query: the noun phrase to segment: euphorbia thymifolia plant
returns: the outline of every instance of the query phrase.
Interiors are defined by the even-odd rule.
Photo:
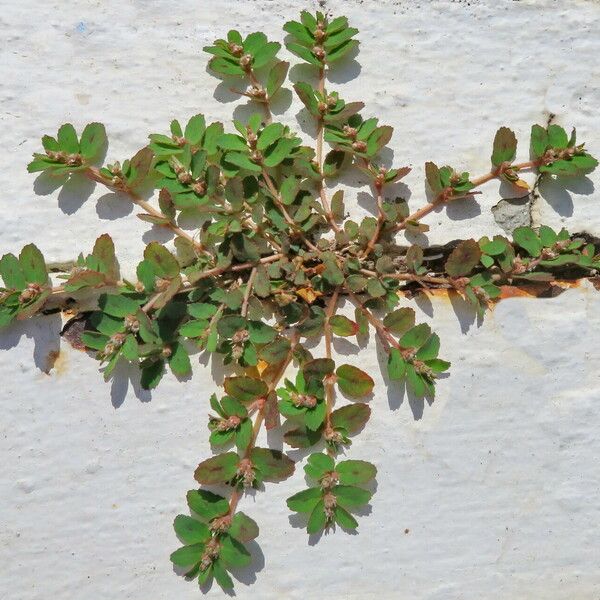
[[[293,448],[313,448],[304,468],[312,485],[287,499],[290,510],[305,514],[308,534],[327,529],[354,530],[358,525],[353,511],[369,502],[377,467],[352,452],[351,440],[369,420],[373,378],[358,367],[357,356],[344,363],[333,355],[334,337],[365,336],[371,329],[388,355],[388,379],[403,382],[414,396],[434,399],[438,378],[451,364],[439,356],[440,340],[406,303],[416,294],[442,288],[461,294],[482,315],[507,286],[551,288],[557,278],[575,279],[592,275],[600,266],[596,246],[561,229],[518,227],[510,239],[501,235],[461,241],[429,259],[420,245],[398,246],[398,233],[428,231],[421,219],[438,207],[473,197],[478,187],[496,178],[526,192],[522,171],[535,171],[542,177],[580,177],[598,165],[575,135],[556,125],[532,125],[528,158],[517,160],[517,136],[505,126],[498,129],[493,142],[490,172],[476,177],[450,166],[424,165],[432,200],[413,211],[389,189],[411,169],[385,163],[379,156],[392,137],[392,128],[365,113],[362,101],[345,102],[327,83],[327,74],[359,47],[346,18],[303,12],[299,20],[285,23],[287,50],[314,69],[311,78],[292,86],[316,125],[314,145],[305,145],[290,127],[273,120],[271,104],[286,80],[289,64],[277,58],[282,46],[258,31],[245,37],[233,30],[207,48],[213,73],[238,79],[234,87],[258,108],[246,123],[234,120],[231,128],[197,113],[182,123],[173,119],[168,133],[151,133],[150,142],[130,159],[100,165],[107,141],[103,124],[91,123],[78,135],[70,123],[61,126],[56,137],[46,135],[28,170],[66,179],[83,176],[126,196],[143,211],[137,217],[173,233],[173,247],[150,242],[132,280],[121,276],[110,236],[99,236],[90,254],[81,254],[71,266],[51,273],[40,251],[32,244],[1,258],[0,325],[67,307],[73,311],[81,294],[97,297],[97,308],[76,315],[86,324],[78,342],[99,360],[108,380],[119,361],[139,366],[143,388],[156,388],[167,369],[182,377],[192,370],[191,350],[210,353],[236,369],[223,382],[223,392],[204,399],[214,456],[202,459],[193,475],[199,486],[186,493],[191,516],[177,515],[173,526],[182,546],[171,554],[172,563],[205,586],[213,577],[225,590],[233,585],[229,572],[246,566],[253,560],[245,545],[259,535],[258,524],[243,512],[245,490],[286,480],[296,465],[284,452],[256,445],[260,430],[284,426],[286,443]],[[372,190],[374,215],[356,221],[347,217],[342,190],[333,191],[341,172],[360,169]],[[202,217],[202,227],[190,233],[179,226],[180,217]],[[139,192],[142,185],[158,191],[157,204],[144,199]],[[308,350],[306,339],[323,338],[324,352]],[[355,306],[354,318],[337,312],[342,300]],[[221,495],[210,489],[226,483],[231,492]]]

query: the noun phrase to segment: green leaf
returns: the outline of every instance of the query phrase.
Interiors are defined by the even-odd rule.
[[[529,227],[517,227],[513,232],[513,239],[516,243],[527,251],[531,256],[535,257],[539,256],[543,247],[541,242],[534,230]]]
[[[573,164],[578,168],[578,174],[587,174],[593,171],[598,165],[598,160],[588,154],[583,155],[576,155],[572,157],[571,162]]]
[[[343,428],[349,434],[353,434],[359,431],[365,425],[369,418],[371,410],[366,404],[358,403],[347,405],[335,410],[331,414],[331,424],[335,430],[337,428]]]
[[[76,131],[72,124],[68,123],[63,125],[62,125],[58,131],[57,141],[60,149],[69,154],[74,154],[78,153],[80,149]]]
[[[507,245],[506,241],[498,236],[496,236],[493,241],[489,241],[483,244],[480,243],[481,250],[486,254],[491,256],[495,256],[503,253],[506,249]]]
[[[358,460],[346,460],[338,463],[335,469],[339,476],[340,483],[344,485],[350,485],[358,483],[366,483],[372,480],[377,475],[377,470],[375,466],[369,462]]]
[[[342,315],[334,315],[328,320],[334,333],[339,336],[345,337],[352,336],[357,334],[359,329],[357,323]]]
[[[325,177],[334,177],[341,169],[346,158],[346,152],[339,150],[331,150],[325,157],[323,165],[323,173]]]
[[[70,276],[64,286],[65,292],[73,292],[88,287],[97,287],[106,282],[105,274],[94,271],[86,270],[84,271],[76,272],[74,275]]]
[[[156,274],[160,277],[168,279],[176,277],[180,271],[180,267],[176,258],[163,246],[157,242],[152,242],[147,245],[144,251],[144,257],[153,267]]]
[[[572,160],[564,160],[560,159],[562,160],[557,160],[547,165],[541,165],[538,170],[542,173],[547,173],[559,176],[573,176],[579,174],[579,170],[576,165]]]
[[[399,343],[402,348],[414,348],[419,349],[428,340],[431,335],[431,330],[428,324],[420,324],[410,329],[400,338]]]
[[[549,146],[556,149],[566,149],[568,146],[569,139],[567,134],[564,129],[560,126],[555,124],[550,124],[547,129],[548,141]]]
[[[81,341],[86,347],[100,351],[104,349],[109,340],[109,336],[97,332],[89,331],[84,331],[81,337]]]
[[[244,75],[244,70],[235,62],[222,57],[215,57],[209,61],[209,67],[217,73],[224,75]]]
[[[277,364],[284,361],[287,357],[291,347],[290,341],[284,337],[279,337],[272,342],[268,344],[259,350],[259,357],[263,360],[270,364]]]
[[[195,145],[199,144],[206,129],[206,124],[204,115],[198,114],[190,118],[184,132],[184,137],[190,144]]]
[[[9,253],[4,255],[0,260],[0,274],[4,282],[5,288],[21,291],[27,286],[27,282],[23,272],[22,267],[18,259],[14,255]]]
[[[219,320],[217,325],[217,329],[220,335],[226,338],[230,338],[239,331],[246,329],[246,320],[239,315],[235,314],[226,315]]]
[[[440,344],[440,340],[438,334],[432,334],[422,347],[419,350],[416,355],[416,359],[424,361],[429,360],[436,358],[439,352]]]
[[[233,517],[227,533],[240,542],[249,542],[259,536],[259,528],[255,521],[242,512],[236,512]]]
[[[369,491],[358,487],[347,485],[339,485],[332,488],[332,490],[336,497],[339,504],[345,507],[354,507],[361,506],[369,502],[372,495]]]
[[[322,66],[322,62],[314,56],[311,50],[299,44],[295,43],[287,43],[286,46],[289,51],[303,60],[314,66],[320,67]]]
[[[228,152],[224,157],[225,161],[234,165],[252,172],[261,172],[262,170],[261,166],[252,162],[246,154],[239,153],[235,152]]]
[[[416,317],[415,316],[415,312],[412,308],[404,307],[388,313],[384,318],[383,321],[384,326],[397,335],[401,335],[414,326]]]
[[[303,367],[303,373],[307,380],[311,379],[315,379],[319,381],[322,381],[324,377],[332,373],[335,368],[335,364],[333,360],[328,358],[320,358],[306,362]]]
[[[321,499],[322,495],[321,488],[313,487],[301,491],[288,498],[286,502],[289,509],[295,512],[304,513],[312,512]]]
[[[276,56],[281,46],[278,42],[269,42],[259,49],[254,56],[253,64],[254,68],[259,69],[266,65],[273,60]]]
[[[221,544],[219,557],[225,564],[227,566],[231,568],[241,568],[250,564],[251,560],[250,554],[243,544],[236,539],[228,535],[223,535],[221,538]]]
[[[377,278],[373,278],[368,280],[367,287],[367,291],[370,296],[374,298],[377,298],[385,295],[386,291],[385,287],[382,284]]]
[[[511,163],[514,159],[516,155],[517,141],[513,131],[506,127],[501,127],[497,132],[494,139],[493,148],[493,152],[491,157],[491,161],[494,166],[499,166],[503,163]]]
[[[204,320],[190,320],[180,327],[179,332],[181,336],[192,338],[198,337],[202,335],[207,330],[208,326],[208,322]]]
[[[395,348],[391,348],[388,359],[388,375],[391,380],[403,380],[405,376],[407,363],[403,358],[401,352]]]
[[[92,254],[100,263],[100,271],[112,280],[116,281],[119,277],[119,266],[115,254],[115,249],[113,239],[107,234],[103,234],[96,239],[93,249]]]
[[[431,368],[436,373],[447,371],[452,364],[448,362],[440,359],[432,359],[426,361],[427,366]]]
[[[478,264],[482,254],[478,243],[472,239],[461,241],[448,257],[445,266],[446,271],[450,277],[458,277],[468,275]]]
[[[356,293],[362,292],[367,287],[368,281],[364,276],[356,274],[349,275],[346,280],[346,283],[350,290]]]
[[[243,402],[247,401],[251,401],[259,397],[266,396],[268,389],[266,384],[264,381],[246,376],[242,376],[238,377],[230,377],[225,379],[224,386],[226,393]]]
[[[263,322],[259,321],[248,321],[247,325],[249,334],[250,341],[255,344],[266,344],[273,341],[277,337],[277,332],[274,328]]]
[[[193,568],[201,560],[205,545],[206,544],[200,543],[195,544],[182,547],[172,553],[170,557],[171,562],[177,566],[184,568],[187,567]]]
[[[344,364],[336,369],[337,383],[341,390],[347,395],[354,397],[362,397],[371,393],[374,385],[373,379],[366,373],[360,369],[351,365]]]
[[[174,528],[177,535],[185,544],[205,543],[211,537],[211,533],[206,524],[202,523],[191,517],[184,515],[178,515],[174,521]]]
[[[296,139],[281,138],[275,145],[273,145],[265,155],[263,162],[266,167],[271,168],[278,165],[289,156],[292,151],[297,145]]]
[[[551,228],[545,225],[541,225],[539,229],[538,235],[541,242],[544,247],[551,247],[558,239],[556,232]]]
[[[126,360],[131,361],[136,361],[139,357],[138,349],[138,345],[135,336],[131,334],[127,335],[123,344],[121,347],[121,354]]]
[[[408,386],[413,392],[417,397],[422,397],[426,395],[427,387],[426,389],[425,383],[421,375],[416,371],[414,367],[411,363],[407,363],[406,372],[406,377]]]
[[[210,458],[200,463],[194,473],[194,477],[200,484],[211,485],[225,483],[232,479],[236,474],[239,458],[237,454],[233,452],[228,452]]]
[[[308,458],[307,463],[304,468],[305,471],[308,476],[316,480],[321,479],[325,473],[333,471],[335,467],[335,460],[330,456],[323,453],[313,453]]]
[[[336,506],[334,514],[336,523],[340,526],[346,529],[355,529],[358,527],[358,523],[351,514],[340,506]]]
[[[284,61],[279,61],[269,72],[266,87],[269,98],[273,97],[281,87],[287,76],[289,67],[289,63]]]
[[[80,151],[84,158],[89,162],[99,158],[107,143],[107,138],[105,129],[103,124],[99,123],[89,123],[84,129],[81,136],[80,145]]]
[[[437,195],[442,191],[443,187],[441,183],[440,173],[439,169],[435,163],[431,162],[425,162],[425,170],[426,180],[432,192]]]
[[[285,480],[294,473],[295,463],[280,451],[264,448],[253,448],[250,454],[250,458],[255,467],[260,471],[263,480],[271,482],[279,482]]]
[[[313,431],[307,428],[302,429],[298,428],[289,431],[284,434],[284,439],[285,443],[294,448],[309,448],[321,440],[321,431]]]
[[[359,43],[358,40],[348,40],[340,45],[332,51],[328,52],[326,58],[326,62],[329,64],[333,63],[341,59],[357,47]]]
[[[257,149],[261,151],[265,150],[272,144],[278,140],[282,137],[284,130],[284,126],[280,123],[271,123],[264,128],[260,134],[258,140],[257,145]]]
[[[160,360],[152,363],[142,368],[141,375],[141,385],[143,389],[152,389],[156,387],[160,381],[164,373],[164,362]]]
[[[246,141],[241,136],[227,133],[222,135],[218,138],[217,143],[220,148],[224,150],[229,150],[240,151],[244,153],[248,153],[248,147]]]
[[[536,124],[531,127],[531,153],[537,158],[543,156],[548,146],[548,136],[547,132],[545,128]]]
[[[207,520],[211,520],[225,514],[229,511],[229,503],[225,498],[210,491],[201,489],[202,490],[189,490],[186,497],[189,508],[195,513]]]
[[[124,318],[129,315],[135,314],[139,308],[139,304],[134,300],[122,295],[112,294],[102,294],[97,301],[102,311],[112,316]]]
[[[191,373],[192,370],[189,355],[182,343],[176,343],[171,346],[171,354],[168,358],[169,365],[173,373],[178,376],[185,376]]]
[[[219,560],[212,563],[213,574],[215,579],[220,586],[225,590],[230,589],[234,587],[233,581],[224,568]]]
[[[22,249],[19,258],[19,263],[26,280],[29,283],[35,283],[43,285],[48,282],[48,277],[47,270],[44,258],[39,249],[33,244],[29,244]]]
[[[324,503],[321,499],[315,506],[310,515],[307,526],[307,532],[310,534],[318,533],[319,531],[323,530],[326,525],[327,521],[324,509]]]

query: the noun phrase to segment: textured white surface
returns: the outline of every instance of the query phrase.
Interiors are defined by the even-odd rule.
[[[421,304],[421,319],[433,322],[453,367],[432,407],[406,398],[402,389],[383,385],[373,343],[354,360],[377,378],[372,419],[349,451],[352,456],[371,458],[380,468],[371,514],[360,518],[359,535],[326,535],[315,546],[290,515],[283,500],[303,485],[302,469],[289,480],[243,501],[243,509],[261,525],[255,569],[240,574],[237,597],[267,599],[336,597],[343,598],[489,599],[526,598],[597,600],[600,596],[599,422],[600,376],[600,295],[586,287],[567,291],[556,300],[504,300],[479,328],[465,308],[440,299]],[[174,576],[167,555],[177,545],[170,522],[184,507],[184,492],[193,486],[192,470],[209,452],[205,424],[208,394],[222,378],[221,370],[200,366],[185,386],[169,377],[151,397],[122,375],[105,385],[90,358],[63,345],[57,368],[47,375],[41,372],[49,351],[57,348],[57,318],[14,326],[0,335],[0,457],[0,598],[10,600],[92,598],[100,600],[198,598],[197,586]],[[47,2],[24,0],[17,4],[4,2],[0,17],[3,54],[0,66],[2,132],[0,254],[34,240],[49,258],[70,259],[105,231],[114,237],[124,270],[131,273],[146,242],[166,237],[134,218],[126,201],[99,189],[50,191],[24,171],[41,135],[70,120],[78,128],[94,119],[105,122],[111,143],[108,158],[127,157],[144,144],[146,133],[164,131],[172,117],[185,118],[201,110],[214,119],[227,120],[235,106],[224,86],[207,74],[201,47],[234,26],[247,33],[260,26],[270,37],[281,39],[281,23],[310,3],[291,1],[184,2]],[[486,172],[494,130],[509,124],[522,140],[520,154],[525,160],[529,126],[555,112],[559,124],[574,125],[595,154],[600,148],[600,76],[593,58],[600,54],[600,4],[591,1],[365,2],[327,1],[327,8],[347,14],[361,32],[360,62],[347,65],[330,86],[367,104],[366,113],[394,126],[394,162],[415,167],[407,179],[413,209],[423,204],[422,162],[451,162],[476,174]],[[599,181],[597,173],[563,191],[551,185],[536,207],[540,221],[600,235],[600,213],[593,185]],[[477,200],[428,217],[432,243],[501,231],[490,210],[500,197],[493,182]],[[350,191],[365,208],[364,187]],[[289,116],[301,110],[295,100]],[[235,116],[248,114],[243,104]]]

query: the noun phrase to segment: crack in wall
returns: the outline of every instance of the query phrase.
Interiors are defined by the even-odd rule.
[[[540,212],[538,202],[541,196],[539,192],[539,186],[543,173],[538,172],[530,192],[526,196],[509,198],[503,198],[491,208],[496,223],[507,233],[511,235],[516,227],[527,226],[537,228],[542,225]],[[556,115],[550,112],[546,120],[546,128],[552,123]]]

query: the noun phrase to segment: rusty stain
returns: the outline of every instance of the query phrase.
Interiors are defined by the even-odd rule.
[[[500,285],[501,295],[491,303],[491,308],[495,304],[504,299],[515,298],[535,298],[545,295],[548,297],[556,297],[564,291],[568,289],[581,287],[583,281],[589,280],[600,292],[600,277],[596,278],[585,278],[574,280],[554,280],[547,282],[525,282],[519,286],[509,285]],[[435,288],[402,290],[398,290],[399,295],[409,298],[413,298],[421,293],[423,293],[440,300],[450,300],[458,294],[460,297],[464,297],[454,289],[449,287],[437,287]]]
[[[43,370],[45,374],[49,374],[54,367],[60,355],[60,350],[50,350],[46,357],[46,364]]]
[[[52,370],[57,375],[62,375],[66,371],[67,361],[67,357],[65,352],[59,349],[57,350],[51,350],[46,357],[46,365],[43,372],[49,376]]]

